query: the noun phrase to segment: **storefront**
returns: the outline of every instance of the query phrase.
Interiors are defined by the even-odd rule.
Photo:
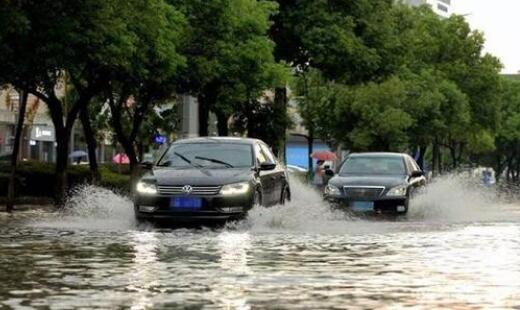
[[[4,124],[0,124],[0,154],[12,153],[13,135],[13,131],[14,125],[3,123]]]
[[[32,160],[36,160],[48,162],[55,162],[55,131],[54,127],[46,125],[36,125],[31,128],[28,144],[28,152],[24,155],[25,159]]]

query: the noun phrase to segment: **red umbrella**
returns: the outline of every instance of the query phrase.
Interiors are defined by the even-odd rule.
[[[336,160],[337,158],[336,154],[332,152],[328,151],[316,151],[318,152],[313,152],[311,155],[312,158],[319,160],[328,161],[332,160]]]
[[[130,162],[130,161],[127,155],[123,153],[117,153],[112,159],[113,163],[120,164],[129,164]]]

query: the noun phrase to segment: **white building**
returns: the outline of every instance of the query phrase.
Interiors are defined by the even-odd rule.
[[[439,15],[443,17],[449,17],[452,13],[452,8],[451,1],[453,0],[404,0],[403,2],[414,6],[418,6],[427,4],[431,6],[432,10]]]

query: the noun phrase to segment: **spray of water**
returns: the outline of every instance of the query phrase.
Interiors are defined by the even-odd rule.
[[[456,175],[447,175],[437,179],[426,187],[425,191],[414,198],[411,203],[408,215],[403,217],[388,217],[356,215],[340,210],[333,209],[322,197],[321,193],[313,187],[293,179],[291,183],[292,200],[286,204],[267,208],[259,207],[252,209],[245,221],[228,225],[225,229],[246,230],[256,232],[270,232],[293,231],[304,233],[337,233],[360,234],[389,232],[403,229],[403,222],[411,229],[421,229],[420,225],[427,225],[432,222],[447,224],[464,222],[510,220],[520,217],[519,209],[514,205],[501,203],[501,198],[495,190],[483,187],[462,176]],[[48,227],[107,231],[108,230],[151,229],[151,227],[136,224],[131,199],[103,188],[87,185],[76,188],[71,194],[64,209],[56,217],[39,219],[34,225]]]
[[[506,197],[494,187],[486,187],[477,182],[473,179],[461,174],[450,174],[437,178],[425,188],[423,192],[415,197],[411,203],[408,219],[412,220],[433,221],[441,221],[449,223],[475,221],[489,221],[510,219],[512,214],[516,206],[506,202]]]
[[[63,210],[59,212],[58,217],[37,222],[37,226],[44,226],[58,228],[84,229],[87,230],[125,230],[135,228],[136,224],[131,200],[127,197],[115,193],[107,189],[90,185],[84,185],[76,188],[71,192]]]
[[[283,205],[278,205],[271,207],[258,207],[251,210],[246,221],[240,224],[244,227],[256,231],[289,230],[306,231],[310,232],[316,229],[321,231],[325,228],[335,230],[339,227],[345,227],[346,222],[354,220],[347,213],[332,209],[323,199],[321,193],[315,188],[295,180],[291,181],[291,201]]]

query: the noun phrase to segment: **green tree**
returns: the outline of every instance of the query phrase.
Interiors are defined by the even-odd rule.
[[[185,58],[180,54],[178,46],[183,44],[182,38],[185,33],[185,20],[183,15],[174,7],[160,0],[146,2],[138,1],[128,17],[132,22],[129,26],[132,34],[135,39],[133,48],[127,67],[111,67],[106,71],[110,79],[104,94],[110,108],[111,122],[116,138],[129,158],[133,181],[138,174],[138,137],[144,121],[152,114],[154,106],[162,104],[166,100],[172,97],[176,89],[175,79],[181,67],[185,65]]]
[[[245,102],[251,98],[258,98],[262,91],[266,86],[265,81],[266,73],[275,65],[272,53],[274,45],[266,35],[270,25],[269,18],[276,10],[276,3],[268,1],[244,0],[170,0],[174,5],[182,8],[188,19],[188,38],[183,52],[187,57],[187,67],[180,80],[181,90],[197,97],[199,104],[199,135],[204,136],[208,135],[208,118],[210,110],[217,114],[220,135],[227,135],[227,122],[232,113]]]
[[[503,78],[502,83],[503,89],[501,98],[502,104],[500,123],[496,139],[496,149],[492,154],[491,159],[487,162],[495,167],[496,174],[498,178],[505,172],[507,181],[520,183],[520,81],[511,79]]]
[[[26,67],[17,67],[14,62],[15,56],[15,52],[12,47],[4,43],[8,42],[21,35],[24,35],[28,30],[27,21],[19,3],[8,2],[2,4],[0,8],[0,59],[2,59],[0,66],[0,87],[3,88],[9,83],[17,85],[17,90],[19,94],[19,113],[15,132],[15,136],[11,158],[11,168],[7,193],[6,212],[12,212],[14,204],[15,194],[15,184],[17,167],[23,126],[28,95],[27,88],[31,79],[30,75]]]
[[[113,76],[113,72],[126,73],[143,73],[133,68],[135,62],[145,56],[142,52],[143,40],[139,35],[145,34],[144,27],[154,26],[150,19],[157,17],[156,24],[161,25],[161,13],[165,7],[163,1],[157,0],[144,2],[140,1],[103,0],[63,1],[26,1],[19,3],[19,9],[23,14],[27,29],[22,35],[4,37],[2,46],[12,53],[12,64],[25,73],[30,72],[32,77],[28,79],[24,78],[29,74],[11,77],[10,82],[17,87],[24,85],[30,92],[47,103],[56,132],[57,147],[56,182],[56,196],[60,201],[66,189],[66,171],[71,130],[78,115],[89,103],[93,97],[105,91]],[[64,95],[63,86],[69,80],[78,96],[72,101]],[[169,45],[162,49],[158,49],[158,53],[170,53]],[[150,33],[156,33],[151,27]]]
[[[312,67],[321,70],[325,77],[349,84],[356,84],[362,81],[376,80],[393,72],[395,66],[399,65],[400,54],[395,52],[399,42],[394,32],[391,10],[394,0],[363,0],[345,1],[323,0],[279,0],[279,14],[274,17],[274,23],[271,29],[271,35],[277,44],[275,56],[277,60],[283,60],[301,69]]]

